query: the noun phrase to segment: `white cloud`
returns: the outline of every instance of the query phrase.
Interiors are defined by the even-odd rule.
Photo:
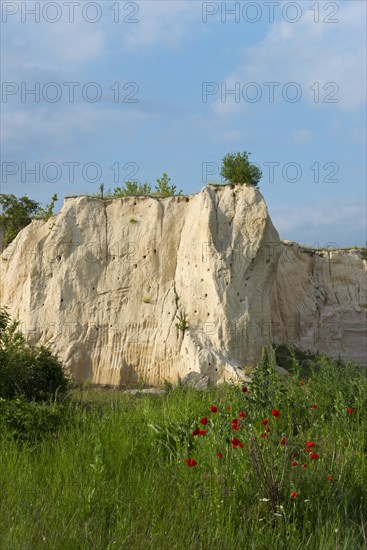
[[[136,2],[139,6],[139,11],[135,17],[140,21],[135,24],[124,25],[123,44],[130,50],[136,51],[141,49],[145,50],[151,47],[162,45],[172,48],[176,48],[187,38],[192,37],[190,33],[190,21],[195,18],[197,21],[201,11],[201,2],[196,2],[185,0],[167,1],[157,0],[153,1]]]
[[[296,144],[301,144],[306,143],[311,141],[315,133],[311,131],[306,129],[299,129],[294,131],[293,130],[292,136],[293,142]]]
[[[358,197],[338,197],[340,198],[324,199],[314,203],[289,205],[269,207],[272,220],[282,239],[287,239],[310,244],[317,242],[321,245],[329,242],[333,242],[340,246],[364,245],[366,235],[366,212],[365,199]],[[319,242],[321,234],[325,243]]]
[[[302,93],[302,99],[316,104],[317,85],[312,91],[308,88],[315,83],[319,83],[318,105],[324,105],[334,99],[338,100],[337,106],[345,110],[353,110],[366,103],[366,39],[365,28],[366,6],[365,2],[351,0],[347,2],[339,3],[338,23],[315,23],[313,10],[303,10],[304,15],[298,23],[291,24],[284,21],[273,23],[271,30],[263,40],[255,45],[245,49],[243,62],[224,79],[230,86],[239,81],[243,85],[250,82],[260,83],[264,92],[268,93],[268,88],[263,86],[263,82],[280,82],[280,86],[275,88],[275,99],[281,96],[282,85],[291,82],[299,83]],[[218,100],[212,107],[216,114],[237,114],[251,104],[243,101],[238,105],[232,101],[224,103]],[[335,84],[323,89],[324,85],[330,82]],[[334,102],[329,106],[336,106]]]

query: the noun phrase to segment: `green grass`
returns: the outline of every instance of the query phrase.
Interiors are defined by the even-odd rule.
[[[240,387],[224,386],[204,392],[176,388],[164,395],[129,395],[116,391],[74,390],[67,403],[49,405],[50,411],[62,411],[62,420],[56,431],[53,423],[47,433],[35,438],[30,415],[26,423],[2,424],[0,444],[0,549],[15,549],[156,549],[324,549],[357,550],[367,545],[367,388],[366,371],[320,359],[321,367],[301,386],[297,365],[293,364],[293,377],[278,379],[266,365],[258,370],[248,393],[242,392]],[[313,461],[305,450],[305,441],[314,441],[319,458]],[[237,432],[231,428],[231,419],[238,417],[243,425]],[[230,440],[234,437],[240,439],[245,447],[233,449]],[[208,430],[206,435],[193,437],[191,432],[197,427]],[[190,469],[185,462],[186,458],[194,458],[198,464]],[[280,418],[272,417],[274,407],[280,411]],[[210,405],[217,405],[218,413],[210,412]],[[297,491],[297,499],[290,499],[291,491]],[[238,416],[240,411],[247,413],[245,420]],[[203,417],[209,418],[206,425],[199,423]],[[263,419],[270,419],[266,427],[260,423]],[[279,445],[283,436],[288,444]],[[16,429],[22,429],[22,439]]]

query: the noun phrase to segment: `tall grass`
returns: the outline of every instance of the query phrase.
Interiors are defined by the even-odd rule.
[[[50,549],[204,549],[358,549],[367,546],[367,388],[366,371],[322,359],[321,368],[302,384],[295,364],[294,376],[279,381],[265,364],[258,371],[248,392],[242,392],[240,387],[224,386],[204,392],[176,388],[163,395],[133,395],[87,390],[81,396],[76,392],[66,405],[51,404],[50,409],[62,411],[62,422],[37,438],[30,428],[29,437],[19,437],[16,424],[4,423],[0,443],[0,482],[1,496],[0,549]],[[304,444],[311,440],[320,458],[311,460]],[[236,436],[245,446],[233,448],[231,441]],[[205,435],[191,436],[196,428],[207,430]],[[195,468],[186,466],[187,457],[197,461]],[[235,431],[231,423],[237,417],[241,427]],[[279,409],[279,418],[272,416],[272,409]],[[210,412],[211,405],[217,406],[218,412]]]

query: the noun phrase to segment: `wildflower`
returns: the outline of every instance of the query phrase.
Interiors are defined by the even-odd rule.
[[[232,421],[232,424],[238,424],[239,423],[239,419],[238,418],[234,418]]]
[[[298,462],[296,461],[294,461],[290,464],[294,467],[297,467],[298,466]]]
[[[328,481],[332,482],[333,480],[333,476],[332,475],[328,475],[327,478]]]
[[[241,411],[239,414],[239,416],[243,419],[246,417],[246,413]]]
[[[207,417],[203,417],[200,421],[200,424],[205,425],[208,423],[208,419]]]
[[[236,424],[232,423],[232,429],[234,430],[238,430],[240,429],[240,425],[238,424]]]
[[[267,428],[266,431],[269,432],[271,431],[270,428]]]
[[[239,446],[241,448],[245,447],[244,446],[244,444],[237,438],[232,438],[231,441],[232,447],[235,448]]]
[[[194,459],[187,458],[186,461],[185,461],[188,467],[195,467],[197,465],[197,461]]]
[[[262,502],[267,502],[271,499],[266,498],[265,498],[258,499]]]
[[[300,381],[299,384],[301,386],[305,385],[305,382],[304,381]]]
[[[310,460],[314,460],[319,458],[319,454],[317,453],[310,453]]]
[[[269,420],[267,419],[265,419],[261,421],[261,424],[264,425],[264,426],[268,424]]]
[[[218,452],[217,457],[218,455],[218,459],[222,459],[223,457],[223,456],[221,452]]]
[[[200,430],[198,428],[196,429],[192,432],[192,436],[196,436],[200,434]]]
[[[241,391],[244,393],[248,393],[249,391],[248,387],[244,385],[243,387],[242,385]]]
[[[227,405],[226,409],[227,407],[227,410],[231,410],[231,405]]]
[[[218,411],[217,407],[212,405],[210,408],[210,410],[212,413],[216,413]]]
[[[315,402],[312,406],[313,409],[318,409],[318,406]]]
[[[296,499],[298,495],[296,491],[293,491],[291,494],[291,499]]]
[[[206,430],[202,429],[204,430],[199,430],[199,434],[200,436],[204,436],[207,432],[207,430]]]
[[[301,468],[303,469],[307,468],[307,463],[303,463],[305,464],[302,464]]]
[[[349,414],[353,414],[354,413],[354,409],[352,408],[348,408],[348,412]]]
[[[311,448],[315,446],[315,442],[311,441],[306,441],[306,447]]]
[[[297,454],[296,456],[296,453],[293,453],[292,456],[292,458],[296,458]]]
[[[287,438],[283,437],[280,442],[281,445],[286,445],[286,439]]]
[[[266,438],[267,437],[267,433],[265,432],[261,434],[261,436],[262,438]]]
[[[272,416],[277,417],[275,418],[279,418],[280,414],[279,410],[275,409],[273,409],[272,412]]]

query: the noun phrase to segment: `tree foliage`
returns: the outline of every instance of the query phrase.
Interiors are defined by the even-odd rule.
[[[255,164],[249,161],[249,155],[251,154],[245,151],[243,153],[239,152],[235,153],[229,153],[225,155],[222,162],[221,176],[231,183],[251,185],[257,187],[262,175],[261,169]]]
[[[0,226],[3,230],[3,243],[4,247],[8,246],[21,230],[31,222],[31,217],[37,213],[39,207],[39,203],[29,198],[25,195],[19,198],[12,194],[0,194],[0,205],[2,208],[2,212],[0,215]]]
[[[63,370],[61,363],[48,347],[43,346],[37,347],[28,343],[23,335],[18,329],[19,323],[11,320],[10,316],[6,308],[0,308],[0,398],[13,399],[19,396],[39,401],[46,400],[58,393],[65,392],[68,386],[68,380]]]

